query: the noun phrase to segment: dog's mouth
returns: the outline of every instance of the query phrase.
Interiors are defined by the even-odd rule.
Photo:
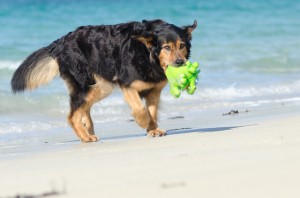
[[[184,59],[177,61],[177,60],[172,64],[170,64],[174,67],[180,67],[185,66],[187,60],[182,60]]]
[[[186,66],[185,65],[187,60],[181,60],[179,61],[171,61],[168,65],[167,63],[163,64],[161,64],[162,69],[163,67],[164,72],[166,72],[166,69],[170,66],[179,68],[180,67]]]
[[[176,59],[173,64],[174,67],[180,67],[185,65],[186,61],[186,59],[178,58],[180,59]]]

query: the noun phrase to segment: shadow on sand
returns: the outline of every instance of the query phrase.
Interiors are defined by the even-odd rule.
[[[223,127],[205,128],[187,128],[171,129],[166,131],[168,136],[173,135],[191,133],[205,133],[220,132],[224,132],[229,131],[236,128],[244,127],[246,126],[231,126],[227,127]],[[115,141],[127,139],[138,138],[147,137],[146,133],[138,133],[136,134],[130,134],[115,136],[101,137],[101,141],[111,141],[117,140]],[[79,140],[72,140],[70,141],[65,142],[63,143],[79,142]]]
[[[173,135],[191,133],[204,133],[219,132],[223,132],[231,130],[235,128],[244,127],[242,126],[233,126],[229,127],[224,127],[206,128],[187,128],[173,129],[167,130],[167,135]],[[104,137],[101,138],[101,140],[115,140],[128,139],[135,138],[144,137],[148,136],[144,133],[141,133],[137,134],[132,134],[116,136]]]

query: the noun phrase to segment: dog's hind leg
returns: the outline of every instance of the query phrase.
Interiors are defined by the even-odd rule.
[[[84,142],[94,142],[99,139],[95,136],[93,122],[90,113],[91,108],[94,103],[108,96],[112,92],[113,88],[113,84],[107,81],[100,77],[96,76],[95,79],[95,84],[90,86],[87,93],[76,93],[71,88],[71,111],[68,118],[70,124],[79,138]]]
[[[84,110],[85,110],[83,113],[82,122],[84,126],[89,133],[91,135],[95,135],[94,131],[94,127],[92,119],[90,113],[91,108],[94,103],[106,97],[112,92],[113,88],[113,84],[107,81],[102,78],[97,76],[98,77],[95,77],[96,84],[90,86],[89,92],[86,95],[85,100],[86,102]]]
[[[83,126],[84,126],[90,135],[95,135],[93,122],[90,114],[90,108],[86,108],[88,109],[84,112],[83,111],[82,122]]]
[[[91,119],[86,116],[86,115],[89,110],[89,106],[90,106],[86,101],[85,99],[79,100],[78,95],[72,95],[71,98],[71,110],[68,119],[70,125],[74,130],[76,134],[80,139],[83,142],[93,142],[98,141],[98,139],[95,135],[91,135],[89,131],[90,130],[94,131],[93,130],[93,124]],[[87,128],[87,124],[83,125],[83,120],[87,120],[87,122],[89,126]],[[80,104],[80,106],[76,105]]]

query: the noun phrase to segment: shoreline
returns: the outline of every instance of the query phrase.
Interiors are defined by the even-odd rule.
[[[247,119],[239,117],[225,117],[227,125],[220,123],[220,126],[176,130],[169,132],[168,136],[157,138],[146,138],[141,134],[105,139],[101,142],[90,144],[83,144],[78,141],[72,141],[43,144],[37,144],[32,148],[41,150],[40,151],[1,160],[0,167],[1,176],[6,179],[0,180],[1,190],[0,197],[10,197],[18,195],[40,195],[46,192],[55,192],[61,197],[161,197],[276,197],[296,197],[300,195],[298,188],[300,181],[300,115],[286,114],[265,118]],[[169,120],[167,125],[179,120]],[[193,120],[186,121],[192,126]]]
[[[258,108],[248,108],[242,107],[210,110],[202,112],[197,110],[193,112],[188,112],[184,111],[177,114],[159,119],[159,127],[166,130],[169,135],[183,134],[187,133],[196,132],[206,133],[211,132],[222,132],[223,129],[254,125],[271,120],[278,120],[290,117],[297,116],[300,109],[300,105],[296,104],[290,104],[286,105],[280,105],[269,107],[265,106],[261,106]],[[34,131],[18,133],[12,136],[12,134],[2,134],[0,153],[0,160],[6,160],[30,157],[32,155],[55,152],[67,149],[75,145],[82,144],[75,135],[71,128],[62,120],[65,126],[54,127],[44,131]],[[134,120],[126,120],[115,122],[114,121],[102,123],[94,123],[96,131],[96,135],[100,137],[100,141],[94,144],[110,143],[115,142],[130,141],[136,139],[140,139],[147,138],[145,130],[137,126]],[[233,111],[238,111],[238,113],[227,114]]]

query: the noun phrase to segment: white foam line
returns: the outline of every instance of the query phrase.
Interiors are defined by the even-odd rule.
[[[5,69],[14,70],[23,62],[21,61],[12,61],[4,60],[0,60],[0,69]]]

